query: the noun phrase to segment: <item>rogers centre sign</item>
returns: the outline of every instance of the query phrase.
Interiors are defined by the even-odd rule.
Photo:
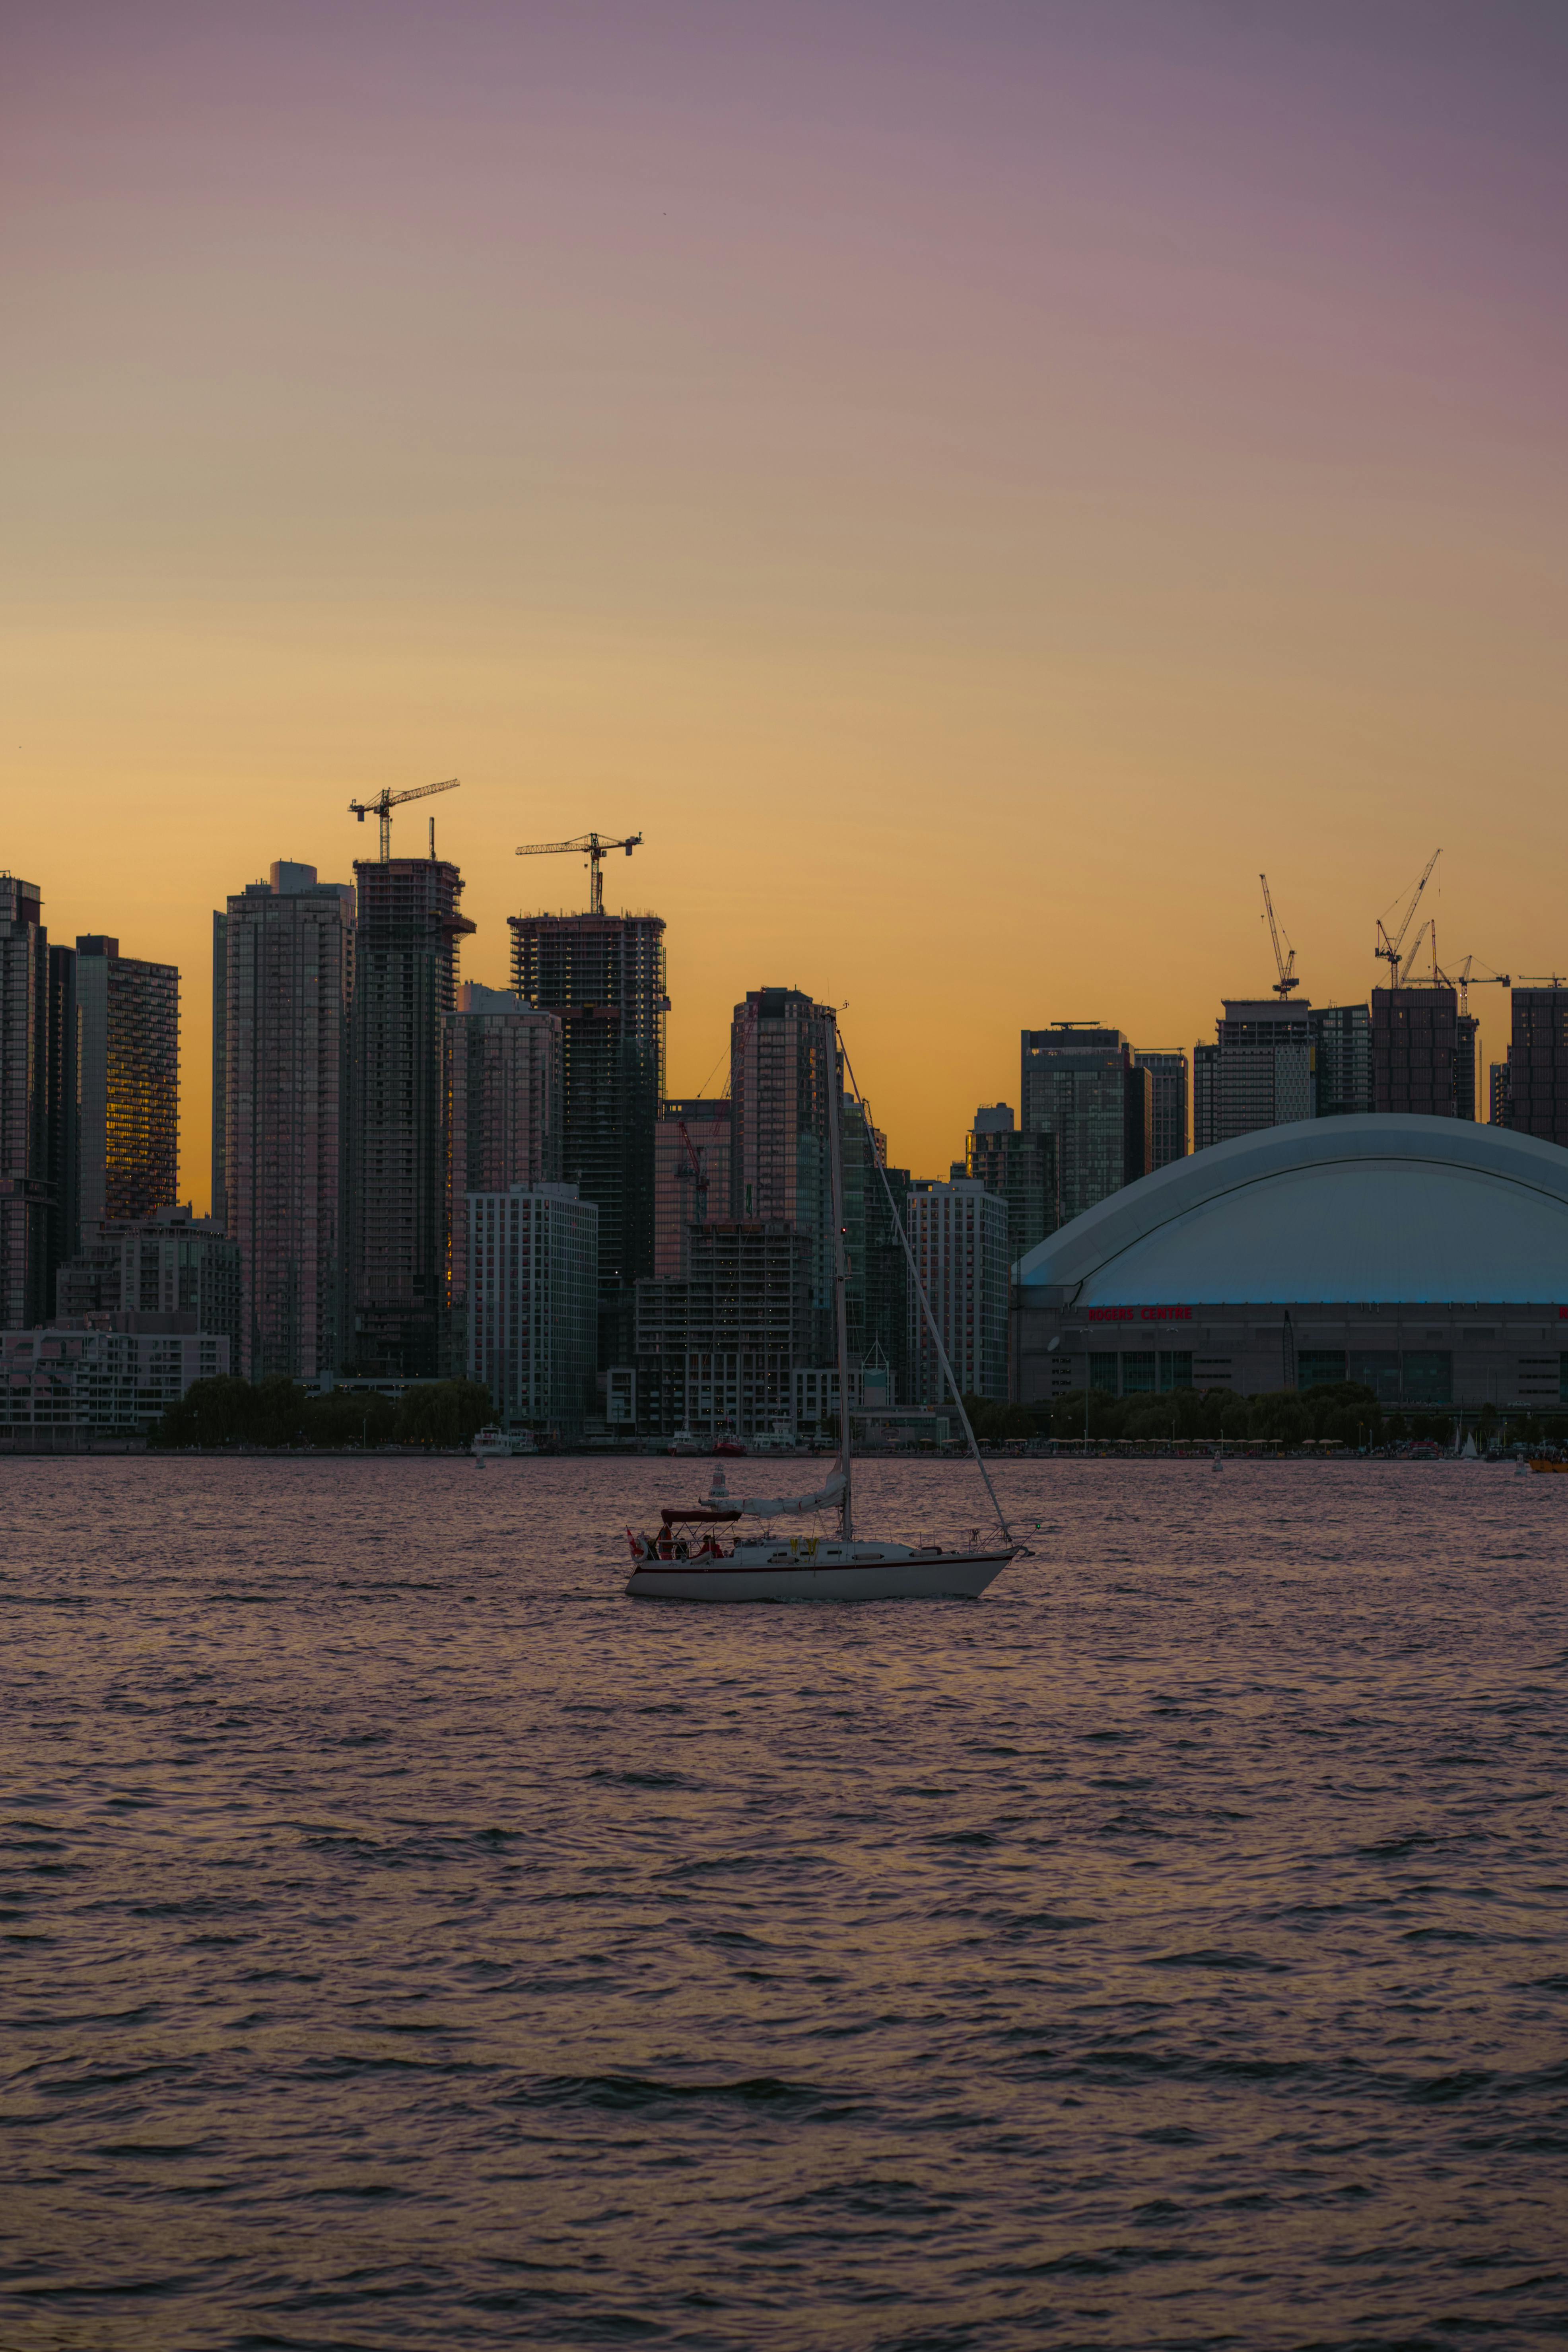
[[[1088,1316],[1089,1322],[1151,1322],[1184,1321],[1192,1319],[1193,1310],[1189,1306],[1089,1307]]]

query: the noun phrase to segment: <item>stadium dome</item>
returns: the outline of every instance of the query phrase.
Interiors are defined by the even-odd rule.
[[[1149,1320],[1162,1306],[1374,1301],[1394,1305],[1479,1300],[1500,1305],[1568,1298],[1568,1150],[1498,1127],[1409,1114],[1318,1118],[1264,1129],[1181,1160],[1111,1195],[1031,1250],[1014,1269],[1022,1299],[1084,1310],[1134,1307]]]

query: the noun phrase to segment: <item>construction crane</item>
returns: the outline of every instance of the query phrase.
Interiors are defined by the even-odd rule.
[[[577,853],[585,854],[591,871],[591,913],[603,915],[602,862],[613,850],[623,850],[628,858],[644,839],[641,835],[621,838],[602,837],[595,832],[568,840],[520,846],[515,853],[518,856]]]
[[[1474,956],[1468,954],[1453,977],[1453,984],[1458,989],[1458,1010],[1461,1015],[1468,1015],[1468,991],[1473,978],[1476,985],[1497,984],[1512,987],[1511,976],[1486,971],[1479,974],[1472,974]]]
[[[1378,919],[1374,956],[1389,963],[1391,986],[1400,985],[1400,967],[1405,940],[1419,902],[1441,853],[1440,845],[1432,855],[1421,875],[1401,922],[1397,934],[1391,937],[1383,918]]]
[[[374,814],[379,819],[380,834],[379,863],[389,862],[391,851],[391,811],[395,806],[457,788],[461,780],[454,778],[400,792],[385,789],[371,803],[350,802],[349,809],[362,824],[369,814]]]
[[[1284,1003],[1300,982],[1295,973],[1295,950],[1287,939],[1288,957],[1281,955],[1280,940],[1266,875],[1260,873],[1263,900],[1277,966],[1278,977],[1272,992]]]

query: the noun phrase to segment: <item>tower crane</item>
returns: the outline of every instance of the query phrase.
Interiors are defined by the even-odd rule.
[[[362,824],[370,814],[378,817],[380,830],[379,862],[385,863],[390,859],[391,828],[391,811],[395,806],[456,788],[461,780],[453,778],[399,792],[385,789],[368,804],[352,801],[348,807]]]
[[[1511,976],[1486,971],[1475,975],[1472,971],[1475,957],[1468,954],[1453,977],[1453,982],[1458,990],[1458,1010],[1461,1015],[1468,1015],[1468,990],[1473,980],[1476,985],[1495,984],[1512,987]]]
[[[1287,939],[1288,957],[1281,954],[1280,941],[1266,874],[1259,874],[1263,900],[1277,966],[1278,977],[1272,991],[1284,1003],[1292,991],[1300,984],[1295,973],[1295,950]]]
[[[1400,985],[1400,967],[1405,939],[1428,881],[1441,854],[1441,846],[1433,852],[1419,878],[1396,934],[1391,937],[1384,918],[1378,919],[1374,955],[1388,963],[1390,970],[1390,986]]]
[[[515,854],[520,856],[574,853],[585,854],[591,871],[591,913],[603,915],[602,862],[610,852],[620,848],[629,857],[644,837],[640,835],[621,838],[602,837],[595,832],[567,840],[519,846]]]

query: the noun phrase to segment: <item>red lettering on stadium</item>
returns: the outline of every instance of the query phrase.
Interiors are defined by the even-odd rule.
[[[1089,1307],[1088,1319],[1091,1322],[1142,1322],[1184,1321],[1192,1319],[1193,1310],[1189,1306]]]

